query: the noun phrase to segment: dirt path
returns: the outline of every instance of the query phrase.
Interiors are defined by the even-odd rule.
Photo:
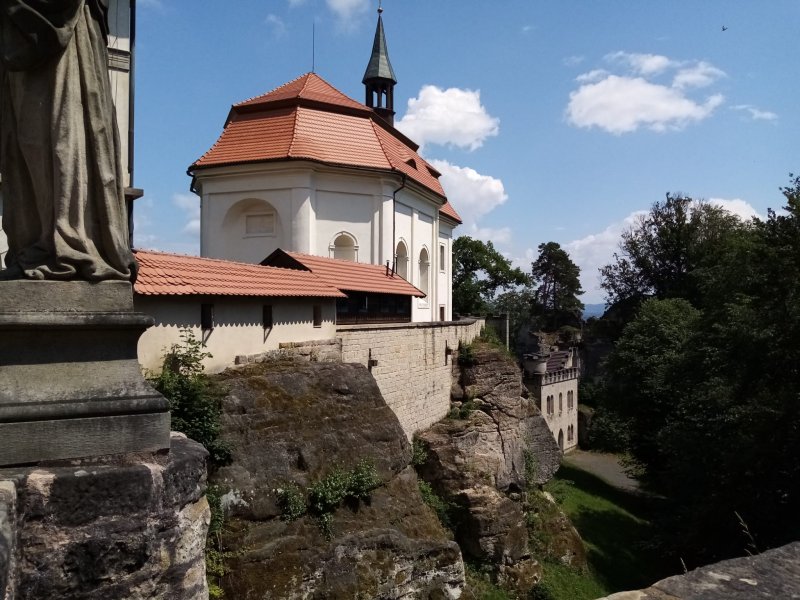
[[[640,492],[639,482],[635,479],[628,476],[616,455],[575,450],[564,456],[564,462],[595,475],[609,484],[624,491],[636,493]]]

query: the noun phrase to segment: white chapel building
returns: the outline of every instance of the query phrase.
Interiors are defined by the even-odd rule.
[[[382,20],[379,14],[371,57],[363,79],[366,93],[365,105],[345,95],[315,73],[307,73],[267,93],[233,105],[218,141],[189,168],[192,188],[201,198],[201,256],[259,264],[279,250],[287,253],[383,266],[394,276],[399,275],[421,291],[411,302],[411,322],[452,320],[452,231],[462,220],[447,199],[439,181],[440,174],[417,153],[418,145],[394,128],[393,89],[397,81],[389,60]]]

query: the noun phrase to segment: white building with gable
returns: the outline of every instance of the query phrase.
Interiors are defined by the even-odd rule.
[[[218,141],[189,168],[193,189],[201,198],[201,256],[258,263],[277,250],[384,266],[405,279],[425,294],[412,300],[411,317],[412,322],[445,321],[452,319],[452,231],[462,221],[448,201],[439,181],[440,173],[417,153],[418,145],[394,128],[393,91],[396,80],[389,60],[382,21],[379,15],[372,53],[363,81],[366,89],[366,104],[349,98],[314,73],[308,73],[265,94],[233,105]]]

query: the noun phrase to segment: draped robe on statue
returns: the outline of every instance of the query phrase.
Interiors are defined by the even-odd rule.
[[[9,246],[1,278],[23,277],[33,279],[130,280],[136,264],[129,246],[118,135],[107,69],[106,17],[108,0],[0,0],[0,167],[3,189],[3,223]]]

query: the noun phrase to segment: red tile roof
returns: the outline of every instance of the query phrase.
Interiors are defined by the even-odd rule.
[[[265,259],[262,264],[287,266],[293,260],[301,267],[306,268],[326,283],[341,290],[381,293],[420,297],[425,297],[426,294],[397,274],[387,274],[386,266],[361,263],[285,251],[278,249]]]
[[[287,159],[311,160],[329,164],[386,170],[401,173],[414,182],[431,191],[444,202],[440,209],[441,213],[461,224],[459,215],[448,202],[438,178],[440,174],[417,153],[418,146],[386,122],[371,109],[343,94],[314,73],[309,73],[269,92],[233,106],[224,130],[217,142],[190,167],[190,172],[209,167]]]
[[[145,250],[136,250],[135,255],[139,264],[138,277],[134,285],[135,292],[142,295],[193,295],[226,296],[292,297],[321,297],[336,298],[347,297],[341,291],[325,282],[314,274],[306,271],[258,265]]]
[[[267,104],[272,104],[282,101],[298,99],[342,106],[367,113],[371,111],[368,107],[346,96],[323,79],[314,73],[307,73],[271,91],[236,104],[234,108],[249,107]]]

